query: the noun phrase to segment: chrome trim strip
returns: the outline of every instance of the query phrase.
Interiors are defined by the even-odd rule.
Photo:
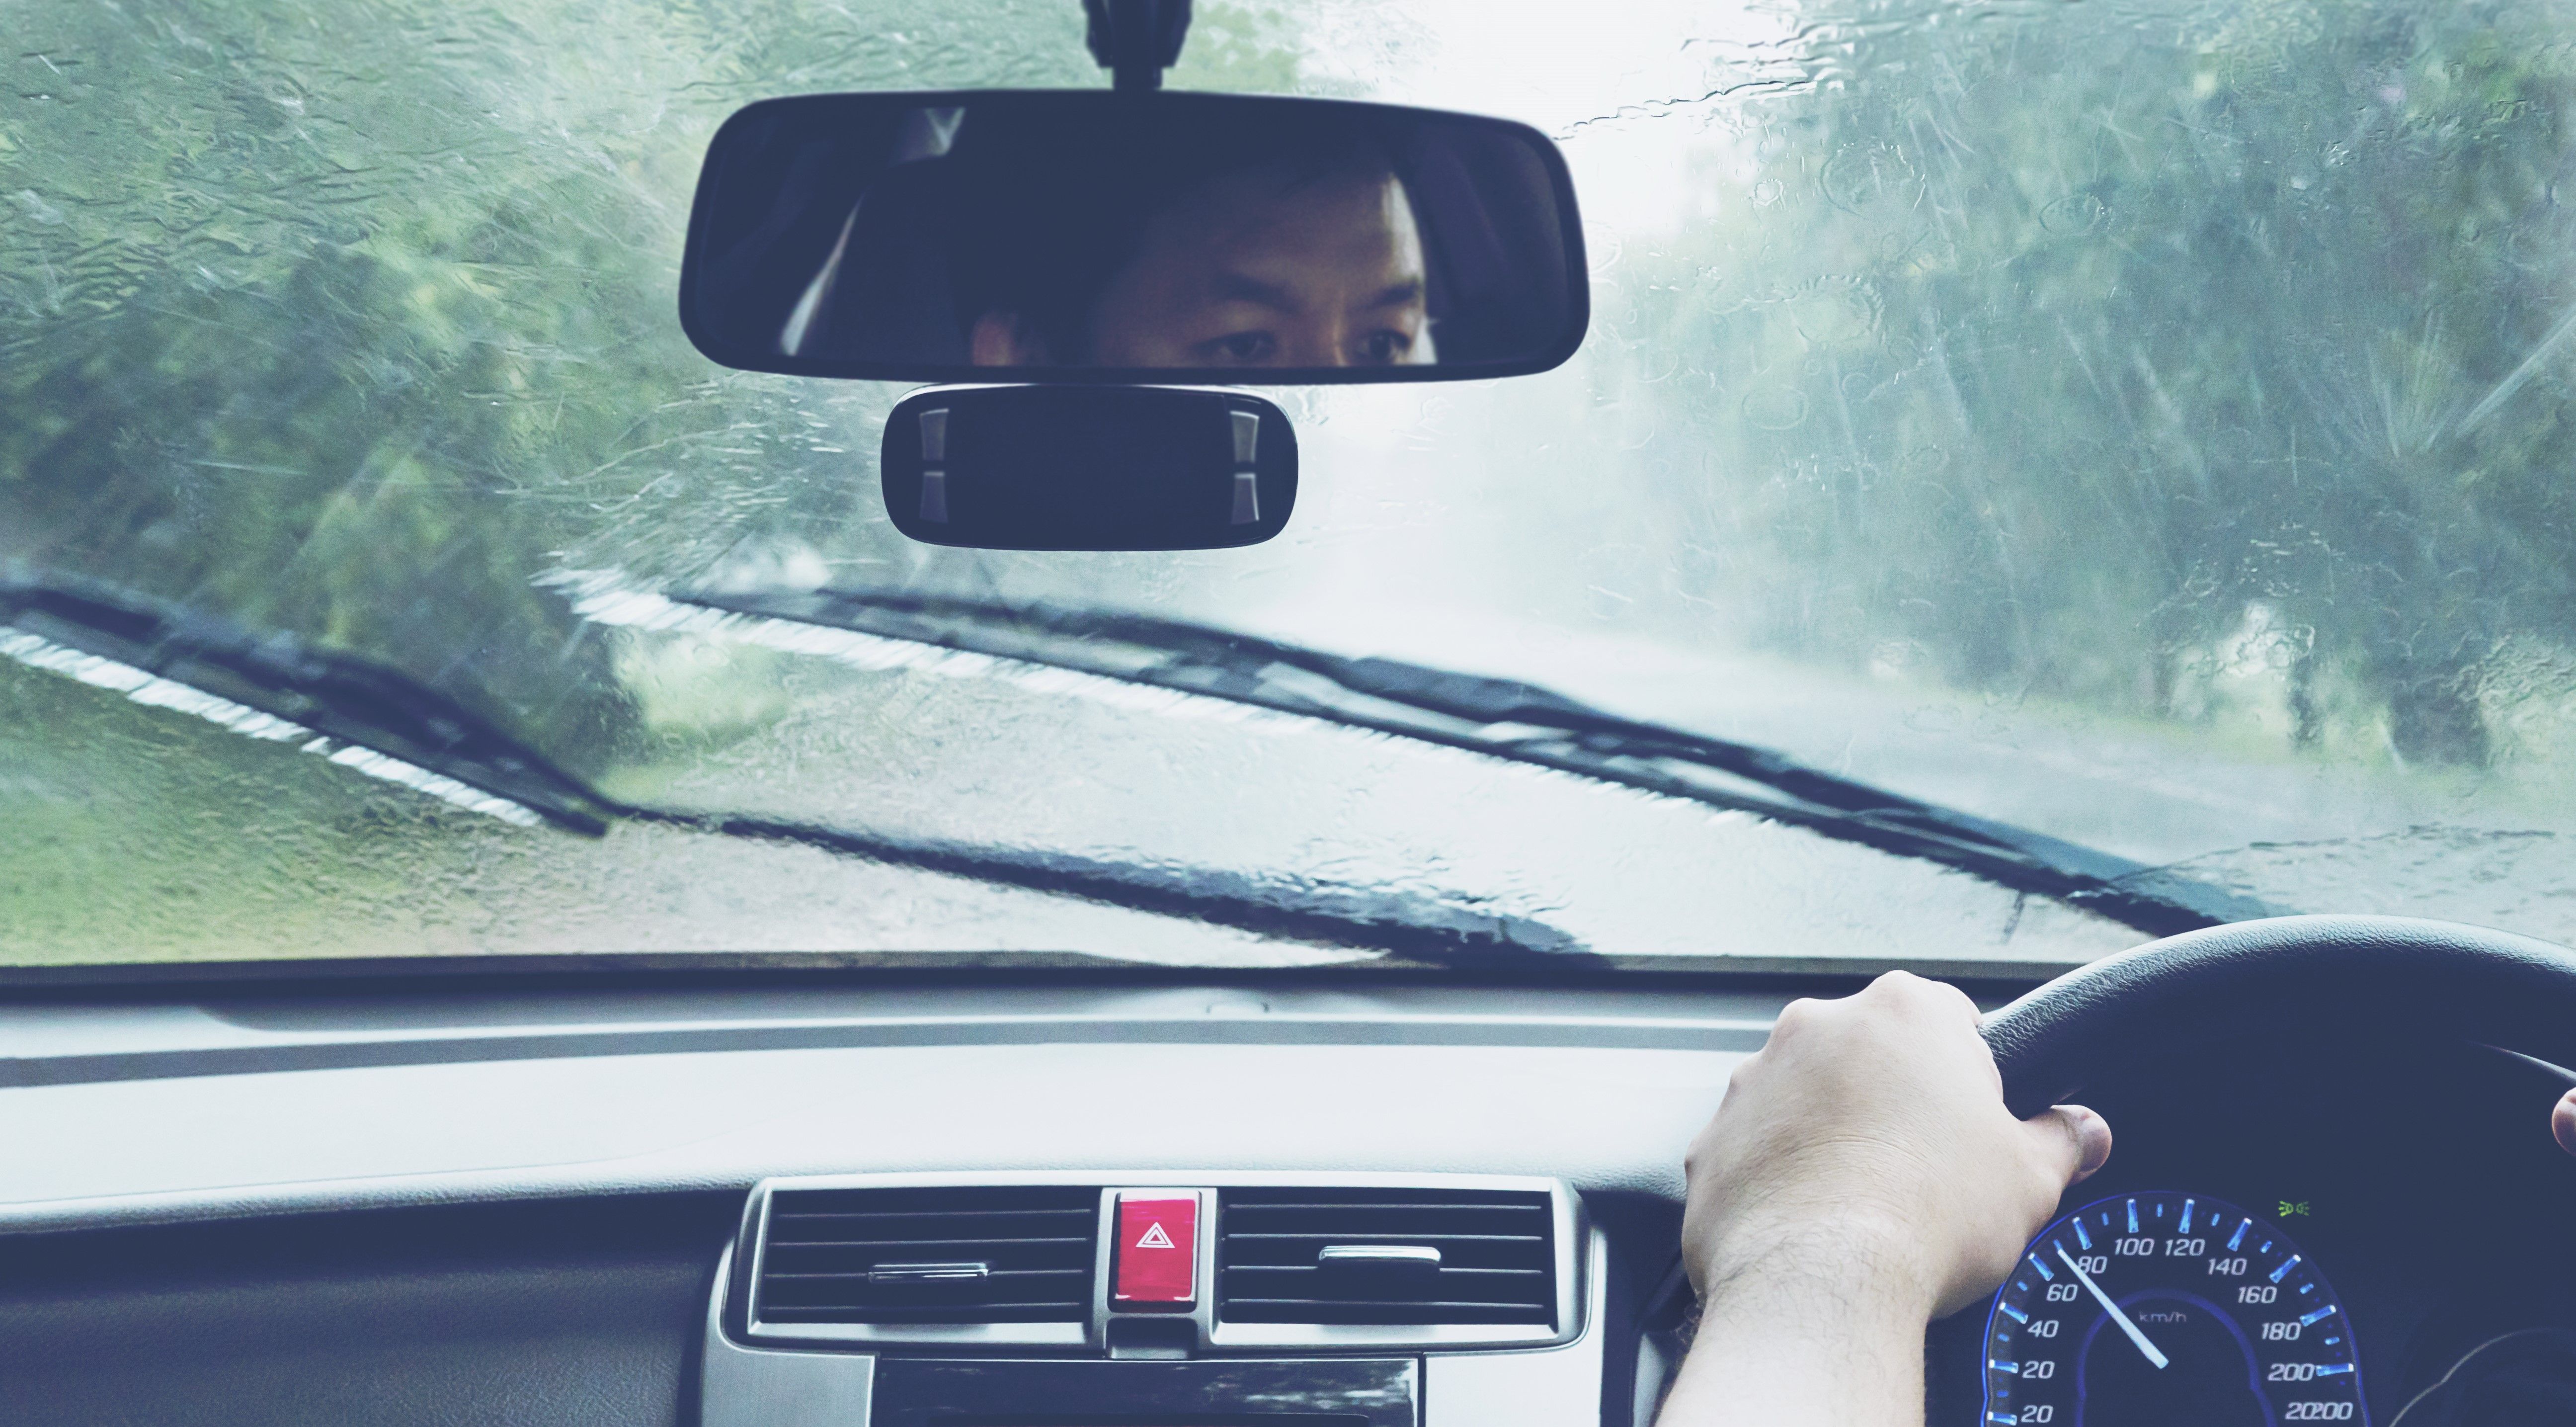
[[[771,1196],[763,1191],[752,1196],[756,1210],[751,1220],[755,1227],[750,1256],[750,1278],[745,1297],[745,1326],[758,1323],[761,1314],[760,1287],[764,1270],[767,1241],[770,1235]]]
[[[1561,1340],[1572,1340],[1584,1327],[1585,1286],[1581,1270],[1586,1266],[1585,1247],[1596,1237],[1579,1198],[1569,1191],[1555,1196],[1556,1308],[1554,1319]]]
[[[1096,1351],[1106,1352],[1111,1275],[1114,1271],[1114,1238],[1117,1196],[1116,1187],[1104,1186],[1099,1192],[1094,1268],[1088,1313],[1086,1343]]]
[[[1093,1342],[1084,1323],[1075,1322],[978,1324],[849,1324],[810,1323],[771,1325],[754,1322],[749,1332],[754,1340],[787,1344],[835,1344],[874,1345],[907,1344],[978,1348],[1007,1346],[1080,1348]]]

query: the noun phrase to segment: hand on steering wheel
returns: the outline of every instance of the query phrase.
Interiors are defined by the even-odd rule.
[[[2231,924],[2141,947],[2058,978],[1979,1025],[1973,1006],[1956,990],[1895,972],[1844,1001],[1792,1003],[1762,1052],[1738,1067],[1719,1112],[1691,1147],[1684,1261],[1704,1303],[1700,1332],[1660,1420],[1672,1427],[1724,1420],[1891,1424],[1921,1421],[1923,1332],[1928,1321],[1993,1289],[2069,1185],[2099,1168],[2110,1152],[2110,1128],[2092,1111],[2057,1103],[2173,1041],[2177,1028],[2304,1020],[2323,1033],[2354,1039],[2428,1031],[2576,1065],[2576,952],[2500,932],[2395,918],[2304,917]],[[2552,1135],[2576,1156],[2576,1088],[2552,1107]]]
[[[1705,1306],[1698,1340],[1663,1414],[1665,1423],[1729,1420],[1870,1424],[1920,1415],[1922,1325],[1992,1290],[2071,1184],[2098,1169],[2111,1153],[2110,1127],[2091,1110],[2063,1105],[2019,1121],[2005,1110],[2002,1087],[1972,1002],[1956,988],[1893,971],[1849,999],[1793,1002],[1780,1016],[1764,1049],[1735,1070],[1721,1108],[1689,1152],[1684,1261]]]

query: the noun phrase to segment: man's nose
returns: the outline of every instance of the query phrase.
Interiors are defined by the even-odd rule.
[[[1316,322],[1304,336],[1308,339],[1299,345],[1309,348],[1300,353],[1296,359],[1283,365],[1314,367],[1346,367],[1356,364],[1354,355],[1350,350],[1346,323],[1336,321]]]

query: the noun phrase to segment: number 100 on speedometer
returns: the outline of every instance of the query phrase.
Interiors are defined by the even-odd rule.
[[[2103,1198],[2047,1225],[1994,1298],[1984,1338],[1984,1422],[1991,1427],[2267,1427],[2278,1422],[2367,1423],[2354,1340],[2342,1306],[2322,1273],[2280,1229],[2224,1201],[2175,1191]]]

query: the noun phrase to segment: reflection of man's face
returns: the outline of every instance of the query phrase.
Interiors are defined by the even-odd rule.
[[[1409,198],[1400,182],[1390,174],[1358,172],[1302,179],[1277,168],[1224,177],[1201,187],[1147,224],[1137,256],[1111,280],[1091,312],[1092,364],[1111,367],[1322,367],[1425,364],[1435,360],[1426,307],[1424,253]]]

